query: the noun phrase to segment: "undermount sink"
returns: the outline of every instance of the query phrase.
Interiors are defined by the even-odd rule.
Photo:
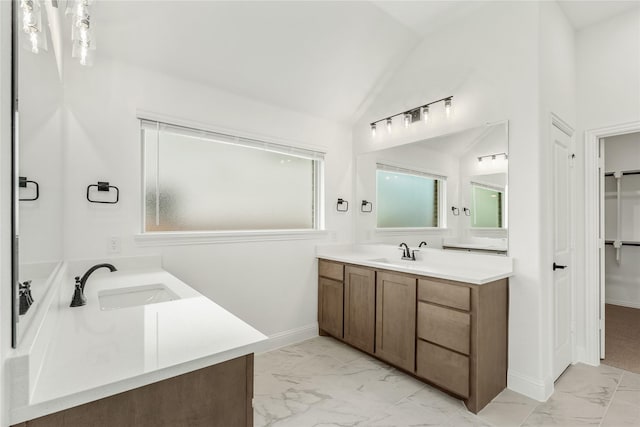
[[[181,298],[163,284],[151,284],[138,286],[108,290],[100,291],[98,294],[100,309],[104,311],[136,306],[154,304],[176,300]]]

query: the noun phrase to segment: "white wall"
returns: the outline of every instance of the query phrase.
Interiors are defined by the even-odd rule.
[[[542,368],[545,384],[552,384],[554,380],[554,304],[553,271],[551,267],[554,261],[554,219],[553,206],[548,195],[552,193],[553,184],[552,179],[553,164],[551,146],[551,115],[554,114],[571,127],[576,128],[576,93],[574,29],[556,2],[540,2],[539,39],[539,69],[540,89],[539,112],[539,147],[541,155],[540,165],[537,175],[542,187],[538,208],[542,219],[541,234],[541,275],[540,340],[543,353]],[[571,310],[571,307],[565,307],[561,310]],[[578,271],[572,267],[572,272]]]
[[[605,248],[605,302],[612,304],[621,305],[629,307],[640,308],[640,247],[630,246],[623,246],[620,250],[620,261],[616,261],[616,249],[608,244]],[[640,241],[640,175],[627,175],[622,177],[621,186],[621,226],[618,231],[617,220],[618,215],[615,178],[606,178],[605,211],[605,236],[606,240]],[[634,133],[606,138],[604,143],[605,151],[605,168],[606,172],[640,170],[640,133]]]
[[[547,398],[552,388],[545,360],[549,351],[543,316],[547,314],[542,287],[542,209],[539,111],[539,65],[538,60],[539,4],[526,2],[502,2],[489,4],[425,39],[399,69],[354,129],[354,143],[356,152],[369,151],[444,134],[486,123],[509,119],[510,127],[509,155],[510,171],[510,204],[509,253],[514,259],[514,276],[510,281],[509,366],[509,388],[539,399]],[[431,126],[412,127],[409,132],[399,132],[391,137],[371,139],[368,123],[381,117],[449,95],[454,95],[454,115],[447,123],[442,116],[435,116]]]
[[[351,200],[352,184],[351,134],[348,128],[303,114],[272,106],[220,90],[105,58],[98,58],[92,68],[83,68],[74,62],[65,63],[66,138],[65,211],[65,251],[67,259],[108,257],[107,244],[111,236],[121,237],[123,255],[159,253],[167,270],[266,334],[271,335],[313,325],[316,321],[317,281],[314,253],[316,243],[328,240],[351,240],[351,212],[344,214],[335,213],[335,201],[340,197]],[[325,150],[326,222],[329,236],[302,240],[263,241],[185,245],[142,246],[133,239],[141,230],[141,152],[139,124],[135,114],[138,109],[149,111],[201,123],[222,130]],[[106,180],[120,188],[120,203],[116,205],[95,205],[85,201],[86,186],[99,180]]]
[[[5,53],[11,52],[11,2],[0,2],[0,56],[0,98],[2,102],[0,106],[0,262],[0,315],[0,426],[5,426],[9,424],[8,413],[10,391],[8,387],[7,374],[5,368],[5,360],[11,345],[11,285],[12,281],[11,270],[11,154],[11,103],[7,101],[11,100],[11,56]]]
[[[640,10],[619,15],[600,23],[585,28],[576,33],[576,64],[578,128],[576,133],[577,159],[584,159],[584,131],[636,121],[640,121]],[[584,287],[577,287],[576,302],[577,340],[578,352],[584,353],[587,340],[586,333],[593,334],[595,331],[586,331],[585,307],[586,303]],[[584,233],[578,233],[576,243],[578,264],[575,270],[577,274],[576,283],[584,283],[585,256],[584,249]],[[585,204],[583,179],[578,179],[576,188],[577,198],[576,212],[583,212]],[[575,215],[576,228],[583,231],[585,226],[584,215]],[[576,161],[576,173],[579,178],[584,176],[584,164],[580,161]]]

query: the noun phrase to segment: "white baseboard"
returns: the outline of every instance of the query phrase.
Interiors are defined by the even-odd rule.
[[[544,381],[531,377],[530,376],[509,370],[507,377],[507,386],[509,389],[538,401],[543,402],[547,400],[552,394],[554,390],[553,381]]]
[[[255,353],[262,353],[293,344],[318,336],[318,323],[314,323],[308,325],[270,335],[269,336],[268,340],[258,344],[255,349]]]
[[[619,300],[606,299],[606,304],[608,304],[632,308],[640,309],[640,302],[629,301]]]

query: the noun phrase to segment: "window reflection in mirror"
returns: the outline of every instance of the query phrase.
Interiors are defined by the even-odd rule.
[[[472,227],[477,228],[504,228],[504,223],[505,197],[504,190],[499,188],[491,187],[478,183],[471,182],[472,201],[471,216]]]
[[[392,228],[413,227],[417,228],[430,227],[440,227],[440,220],[439,209],[441,205],[440,198],[443,193],[440,188],[444,186],[444,180],[426,173],[395,168],[379,164],[376,173],[376,186],[378,206],[377,213],[377,228]]]

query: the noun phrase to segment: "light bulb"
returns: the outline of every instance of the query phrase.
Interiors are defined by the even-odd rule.
[[[86,27],[81,27],[79,31],[79,35],[80,41],[85,43],[88,42],[88,32]]]
[[[428,123],[429,119],[429,106],[424,106],[422,109],[423,121],[424,119],[425,124]]]
[[[372,137],[375,137],[376,135],[376,124],[374,123],[371,124],[371,129]]]
[[[411,113],[405,113],[404,116],[404,127],[407,128],[408,128],[411,122]]]
[[[81,48],[80,53],[80,64],[83,65],[87,65],[88,47],[83,45]]]
[[[390,134],[391,133],[392,125],[392,120],[391,118],[387,118],[386,120],[386,124],[387,130]]]
[[[445,112],[447,117],[450,117],[451,113],[452,104],[452,100],[453,99],[449,98],[445,100]]]
[[[32,32],[31,34],[30,32],[31,51],[36,54],[39,52],[38,45],[38,35],[36,32]]]

